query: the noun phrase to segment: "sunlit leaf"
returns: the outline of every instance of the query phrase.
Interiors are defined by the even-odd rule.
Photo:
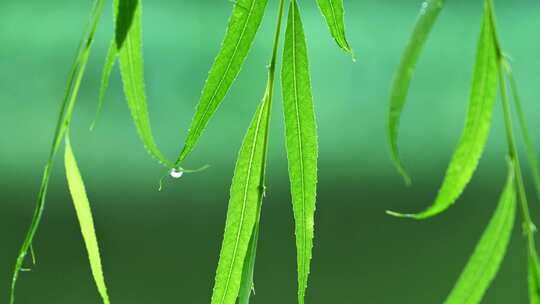
[[[309,276],[314,234],[314,218],[316,198],[317,168],[317,161],[318,153],[316,123],[311,88],[306,41],[297,2],[293,0],[290,5],[285,39],[282,72],[282,84],[283,106],[285,121],[286,141],[293,210],[295,221],[298,275],[298,299],[300,304],[303,304]]]
[[[94,37],[95,32],[103,11],[104,4],[104,0],[96,0],[90,15],[90,19],[87,25],[75,59],[68,78],[65,94],[62,101],[60,112],[56,126],[53,141],[41,182],[34,213],[29,228],[19,252],[15,263],[10,292],[10,304],[15,303],[15,288],[19,273],[23,265],[26,256],[29,250],[32,245],[33,239],[40,223],[45,205],[47,191],[52,168],[55,156],[58,150],[66,129],[69,125],[73,109],[77,99],[79,90],[85,71]]]
[[[403,177],[406,183],[410,185],[410,178],[403,166],[399,153],[398,146],[398,138],[399,124],[402,112],[405,105],[408,91],[413,74],[425,42],[435,23],[444,3],[444,0],[428,0],[423,3],[412,34],[408,42],[395,75],[391,89],[390,104],[388,120],[388,135],[392,159],[398,171]]]
[[[103,303],[107,304],[110,303],[103,273],[99,248],[94,226],[90,205],[85,188],[75,157],[74,157],[70,141],[69,134],[67,134],[65,142],[65,164],[66,176],[69,188],[75,209],[80,226],[81,231],[87,251],[93,277],[98,290],[102,298]]]
[[[347,40],[345,32],[344,17],[344,13],[343,0],[317,0],[318,5],[322,13],[325,18],[333,38],[340,47],[348,53],[352,53],[352,50]]]
[[[227,93],[239,73],[253,42],[263,17],[268,0],[239,0],[235,2],[234,7],[221,48],[210,71],[202,92],[190,129],[183,148],[176,163],[178,165],[191,153],[212,116]]]
[[[123,84],[124,92],[134,122],[139,135],[143,143],[149,154],[165,166],[172,168],[174,165],[162,153],[157,146],[154,139],[150,123],[145,88],[142,43],[142,5],[141,0],[114,0],[114,10],[116,29],[115,34],[116,48],[118,52],[120,67],[120,71]]]
[[[456,284],[446,300],[444,304],[474,304],[479,303],[498,271],[507,249],[515,219],[516,205],[516,194],[514,180],[514,169],[512,163],[510,166],[507,180],[497,208],[490,221],[467,264],[461,274]]]
[[[477,166],[487,140],[491,124],[492,115],[498,80],[498,65],[497,46],[488,7],[486,3],[482,23],[482,27],[478,43],[476,60],[465,127],[449,165],[443,182],[433,205],[423,212],[416,214],[401,214],[393,212],[387,212],[392,215],[422,219],[431,217],[442,212],[452,205],[461,194],[470,180]]]
[[[267,135],[270,118],[271,102],[271,82],[270,80],[262,101],[258,107],[241,146],[232,182],[223,242],[221,249],[211,304],[235,304],[238,297],[243,273],[244,262],[248,253],[248,249],[254,232],[254,228],[258,219],[264,191],[264,179],[267,145]]]

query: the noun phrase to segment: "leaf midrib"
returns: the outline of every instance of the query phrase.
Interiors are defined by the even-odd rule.
[[[225,71],[222,75],[215,90],[213,91],[212,96],[207,104],[203,113],[202,118],[199,122],[195,127],[193,134],[199,134],[200,130],[204,124],[203,123],[207,116],[210,111],[210,108],[214,101],[226,77],[229,72],[238,50],[241,42],[247,29],[254,10],[255,4],[257,0],[253,0],[247,17],[242,29],[242,31],[238,40],[235,45],[235,48],[231,57],[227,64]]]
[[[243,198],[242,208],[240,222],[234,245],[233,256],[228,273],[224,290],[222,298],[220,303],[224,303],[226,296],[228,292],[229,285],[237,255],[238,246],[243,223],[245,215],[245,211],[247,203],[248,192],[251,181],[251,174],[253,161],[258,140],[258,135],[260,130],[261,122],[263,115],[265,111],[265,106],[266,100],[265,100],[262,107],[258,117],[255,131],[253,136],[254,140],[252,148],[251,147],[250,158],[248,164],[248,169]]]
[[[296,72],[297,69],[296,64],[296,11],[297,8],[295,0],[293,11],[292,9],[292,30],[293,34],[292,45],[292,55],[293,59],[292,61],[293,77],[294,97],[294,101],[296,116],[296,120],[298,131],[298,145],[300,157],[299,158],[299,163],[301,174],[301,189],[302,209],[301,224],[303,228],[301,232],[302,236],[302,251],[301,255],[302,263],[301,270],[302,268],[302,285],[305,285],[306,269],[305,253],[306,249],[306,223],[305,216],[306,212],[305,193],[305,179],[304,181],[305,170],[303,162],[302,130],[298,103],[298,92]],[[303,290],[304,286],[301,286],[303,295]]]

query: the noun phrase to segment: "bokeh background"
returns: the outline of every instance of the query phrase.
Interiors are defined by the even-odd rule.
[[[493,211],[505,178],[505,139],[499,104],[496,109],[487,149],[473,180],[456,205],[439,217],[419,223],[385,216],[384,210],[417,211],[431,204],[463,125],[483,1],[449,1],[430,38],[418,66],[403,119],[400,142],[404,160],[414,179],[413,185],[407,189],[389,161],[385,129],[388,94],[395,67],[412,28],[421,0],[346,1],[348,36],[358,58],[355,63],[335,46],[314,1],[301,1],[308,41],[320,139],[320,167],[315,247],[307,303],[440,304],[453,285]],[[209,303],[225,219],[229,188],[239,144],[263,92],[278,0],[271,0],[261,29],[243,71],[185,166],[211,165],[211,169],[166,183],[165,191],[157,192],[158,179],[165,173],[144,151],[126,108],[117,69],[114,74],[103,113],[94,132],[87,130],[95,114],[100,75],[112,28],[110,6],[101,22],[73,121],[72,138],[91,201],[112,303]],[[91,1],[2,1],[0,10],[0,303],[6,303],[13,262],[30,220],[68,71],[91,6]],[[172,159],[181,147],[209,67],[218,51],[232,5],[227,0],[211,1],[145,1],[144,10],[145,67],[150,112],[156,139],[161,147]],[[60,154],[55,166],[43,221],[35,240],[38,262],[31,272],[22,273],[18,286],[18,304],[100,303],[93,283],[75,215],[68,193]],[[273,114],[269,159],[268,196],[264,202],[260,243],[258,251],[254,303],[295,303],[296,287],[294,231],[289,193],[280,98],[278,93]],[[539,126],[540,17],[540,4],[533,0],[496,1],[501,42],[512,57],[533,139],[540,147]],[[526,252],[518,223],[500,272],[485,298],[484,303],[526,303]],[[529,191],[533,215],[539,219],[538,199]]]

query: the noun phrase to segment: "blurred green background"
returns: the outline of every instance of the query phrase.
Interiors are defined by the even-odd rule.
[[[315,247],[307,303],[416,303],[441,303],[457,278],[495,206],[505,178],[505,138],[499,106],[495,108],[494,122],[487,149],[471,184],[455,206],[437,218],[417,223],[385,216],[384,210],[418,211],[432,202],[463,125],[483,1],[449,1],[427,44],[414,79],[401,130],[401,151],[414,180],[408,189],[392,167],[387,150],[385,126],[388,93],[394,71],[417,14],[421,0],[345,1],[348,35],[358,59],[355,63],[335,46],[314,1],[301,1],[308,41],[320,138],[320,168]],[[194,154],[188,160],[185,166],[213,165],[209,170],[167,182],[164,192],[157,192],[158,180],[164,173],[142,148],[125,105],[117,70],[113,76],[105,108],[93,133],[87,130],[94,116],[102,64],[111,34],[111,12],[109,6],[99,29],[75,114],[72,133],[74,146],[92,203],[107,281],[113,303],[209,303],[225,218],[230,183],[239,144],[263,92],[278,0],[272,0],[255,44],[239,78],[209,126]],[[92,1],[4,1],[0,1],[0,303],[6,303],[13,262],[29,223],[68,71]],[[211,1],[144,1],[145,68],[150,110],[155,136],[161,147],[172,159],[181,147],[208,70],[218,49],[232,5],[227,0]],[[99,303],[66,185],[60,154],[55,167],[43,221],[35,241],[38,263],[31,272],[22,273],[18,285],[18,303]],[[274,110],[269,163],[268,196],[264,203],[256,272],[256,294],[253,303],[295,303],[296,275],[293,223],[289,195],[280,101],[279,94]],[[515,73],[519,83],[530,128],[539,147],[540,113],[539,101],[540,4],[533,0],[496,1],[502,43],[513,59]],[[519,224],[499,274],[486,295],[484,303],[526,303],[526,254]],[[538,201],[531,190],[530,195],[533,214],[539,219]]]

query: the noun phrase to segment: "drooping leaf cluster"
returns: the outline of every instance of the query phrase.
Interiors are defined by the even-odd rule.
[[[519,157],[513,127],[511,106],[507,92],[507,81],[509,81],[515,108],[517,115],[537,193],[540,199],[540,179],[535,149],[530,138],[518,93],[517,84],[513,76],[509,62],[504,54],[497,34],[494,7],[492,0],[484,0],[480,34],[478,40],[467,114],[463,131],[449,164],[442,184],[433,204],[424,211],[414,214],[406,214],[388,211],[389,215],[417,219],[424,219],[432,217],[444,211],[456,202],[473,176],[485,146],[491,126],[493,109],[496,102],[497,86],[500,90],[500,101],[503,111],[508,149],[509,174],[497,208],[461,275],[444,303],[479,303],[495,277],[506,252],[515,219],[515,202],[519,200],[527,248],[529,292],[530,303],[540,303],[540,272],[538,256],[536,252],[534,237],[535,228],[530,215]],[[400,117],[406,102],[406,96],[415,66],[427,37],[443,7],[444,0],[427,0],[423,5],[408,45],[403,55],[395,77],[391,93],[388,121],[388,130],[391,154],[396,168],[408,184],[410,179],[401,161],[398,150],[398,130]]]
[[[293,212],[296,224],[296,242],[298,254],[298,302],[303,304],[307,287],[314,233],[314,219],[317,173],[317,137],[306,40],[300,15],[300,9],[296,0],[280,0],[266,89],[241,146],[232,183],[223,242],[211,302],[216,303],[249,303],[252,290],[262,202],[265,192],[265,175],[271,113],[282,21],[287,1],[288,13],[281,76]],[[117,60],[122,80],[124,95],[138,134],[147,152],[165,168],[178,174],[198,171],[183,169],[182,163],[194,150],[203,132],[239,74],[257,33],[267,7],[268,0],[235,0],[223,42],[206,81],[184,145],[176,161],[170,161],[156,145],[150,122],[144,76],[142,22],[142,0],[113,0],[113,18],[114,34],[106,56],[97,103],[96,117],[91,126],[93,130],[104,104],[110,77]],[[17,259],[13,275],[10,297],[10,304],[15,303],[15,286],[26,256],[32,248],[32,243],[43,213],[51,168],[56,154],[65,136],[65,167],[68,184],[87,251],[92,274],[103,303],[110,303],[101,262],[101,258],[88,196],[73,151],[67,131],[88,60],[96,28],[101,18],[105,0],[96,0],[85,35],[70,75],[57,126],[51,151],[44,174],[33,219]],[[353,54],[345,35],[343,1],[339,0],[316,0],[326,20],[331,34],[340,48]]]

